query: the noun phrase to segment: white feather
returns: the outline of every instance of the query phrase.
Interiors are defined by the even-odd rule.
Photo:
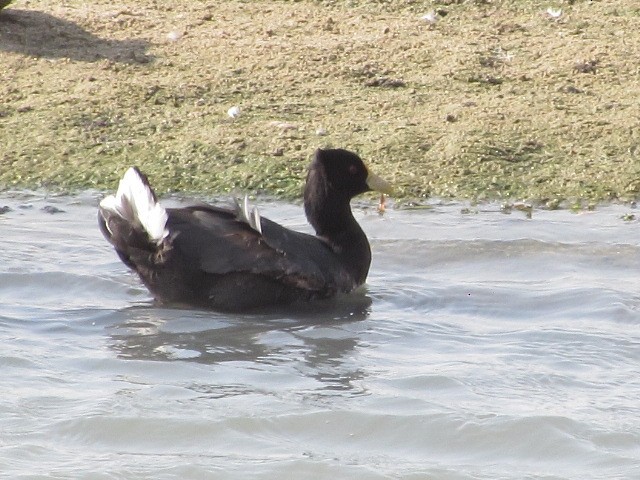
[[[130,168],[121,179],[115,196],[111,195],[103,199],[100,203],[101,208],[112,211],[134,225],[142,227],[147,233],[152,241],[160,244],[169,234],[166,224],[168,218],[166,210],[155,200],[152,192],[134,168]]]
[[[244,220],[251,225],[251,221],[249,213],[249,200],[247,195],[245,195],[243,203],[243,207],[242,211]]]
[[[257,207],[253,206],[252,209],[247,195],[245,195],[244,199],[241,203],[237,198],[234,199],[236,204],[237,213],[237,217],[259,233],[262,234],[261,222],[261,218]]]
[[[252,227],[256,230],[261,234],[262,234],[261,224],[261,220],[258,209],[257,207],[253,207],[252,211],[253,217],[253,222]]]

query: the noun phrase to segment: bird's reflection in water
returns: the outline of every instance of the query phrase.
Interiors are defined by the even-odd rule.
[[[212,365],[228,362],[248,362],[257,365],[287,365],[306,377],[321,382],[323,390],[362,393],[354,383],[363,378],[363,372],[352,359],[354,350],[360,342],[357,331],[346,327],[366,319],[370,312],[371,298],[362,291],[334,299],[290,308],[286,311],[245,314],[232,314],[143,306],[130,308],[123,312],[126,319],[110,327],[110,346],[121,359],[195,362]]]

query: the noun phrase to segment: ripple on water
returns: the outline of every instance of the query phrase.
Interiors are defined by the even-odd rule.
[[[459,205],[437,205],[423,212],[391,211],[383,217],[355,212],[371,237],[374,260],[367,287],[354,296],[293,311],[235,315],[154,307],[147,292],[123,266],[95,228],[95,197],[75,199],[8,198],[11,210],[0,217],[5,243],[0,255],[0,361],[1,417],[0,469],[11,478],[32,478],[34,466],[50,478],[191,478],[492,479],[547,478],[561,479],[632,478],[640,467],[640,388],[639,285],[640,259],[636,224],[623,223],[615,206],[582,216],[562,212],[534,212],[533,219],[504,215],[483,206],[477,215],[461,215]],[[270,205],[265,210],[272,218],[301,223],[300,207]],[[51,214],[41,208],[50,204],[64,212]]]
[[[123,291],[126,293],[128,287],[121,281],[110,278],[87,274],[72,274],[62,271],[57,272],[21,273],[0,273],[0,281],[4,287],[0,291],[0,301],[13,306],[15,310],[35,308],[45,310],[58,309],[117,308],[122,306]],[[138,286],[133,290],[142,292]]]

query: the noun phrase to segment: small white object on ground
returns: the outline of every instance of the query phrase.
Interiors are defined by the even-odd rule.
[[[546,12],[548,16],[554,19],[559,19],[562,14],[562,9],[553,9],[552,7],[548,7],[550,8],[547,8]]]
[[[437,14],[436,12],[432,10],[427,13],[421,17],[422,20],[427,22],[431,24],[435,24],[437,22],[438,18]]]
[[[172,31],[168,33],[166,37],[169,41],[174,42],[175,42],[182,38],[184,34],[182,32],[176,31]]]

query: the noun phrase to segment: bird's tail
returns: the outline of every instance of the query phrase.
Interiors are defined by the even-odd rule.
[[[166,210],[161,206],[146,177],[137,167],[130,167],[119,183],[117,194],[105,197],[100,203],[100,212],[105,221],[104,226],[109,234],[113,235],[108,218],[115,215],[124,220],[135,229],[141,229],[145,231],[151,241],[159,245],[169,234],[166,224],[168,218]]]

